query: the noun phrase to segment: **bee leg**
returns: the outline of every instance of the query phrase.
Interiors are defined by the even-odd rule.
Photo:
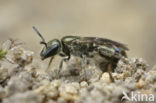
[[[112,71],[113,67],[112,69],[112,63],[109,63],[107,67],[107,68],[110,78],[111,81],[114,82],[114,79],[112,75]]]
[[[67,58],[63,58],[60,63],[58,73],[57,74],[59,78],[60,75],[60,71],[62,70],[63,62],[65,62],[69,60],[70,58],[70,54]]]
[[[47,70],[48,70],[51,64],[53,59],[55,58],[53,57],[52,56],[48,64]]]
[[[86,72],[85,67],[87,63],[86,55],[82,55],[82,56],[81,68],[83,69],[85,77],[86,77]]]

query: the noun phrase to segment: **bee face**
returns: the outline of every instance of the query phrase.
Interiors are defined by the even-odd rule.
[[[56,39],[55,39],[53,40],[52,40],[47,43],[45,44],[47,44],[42,50],[40,54],[42,60],[47,59],[45,58],[51,57],[57,54],[58,53],[59,53],[61,46],[60,41]]]

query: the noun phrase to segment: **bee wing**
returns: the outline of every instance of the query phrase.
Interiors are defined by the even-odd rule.
[[[97,45],[102,45],[106,46],[110,48],[113,48],[117,50],[119,49],[120,50],[126,51],[124,50],[129,50],[126,45],[123,44],[109,39],[104,38],[90,37],[84,37],[84,39],[83,37],[81,41],[84,42],[88,43],[86,42],[95,43]]]

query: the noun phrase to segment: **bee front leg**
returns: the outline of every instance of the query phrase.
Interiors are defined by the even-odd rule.
[[[63,66],[63,62],[65,62],[69,60],[70,58],[70,54],[67,58],[63,58],[60,63],[59,68],[57,75],[60,76],[60,71],[61,71]]]
[[[48,70],[51,64],[53,59],[55,58],[53,57],[51,57],[49,62],[48,65],[47,70]]]

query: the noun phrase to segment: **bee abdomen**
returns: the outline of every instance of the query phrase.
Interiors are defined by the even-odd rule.
[[[107,59],[114,60],[116,61],[123,57],[123,56],[120,52],[116,52],[114,49],[105,47],[106,48],[100,48],[98,49],[99,55]]]

